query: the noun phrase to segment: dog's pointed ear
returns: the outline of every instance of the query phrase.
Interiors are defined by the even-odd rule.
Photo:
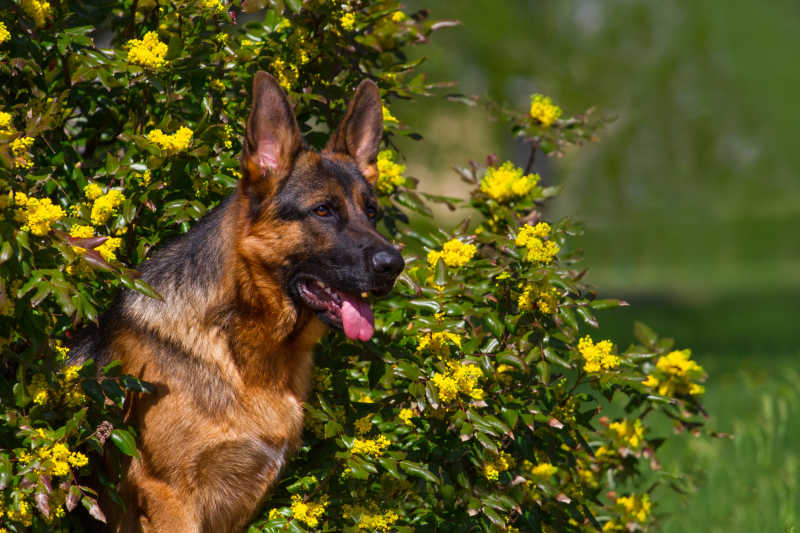
[[[247,121],[242,161],[243,172],[249,191],[265,195],[274,181],[283,177],[291,170],[293,161],[303,142],[292,108],[284,91],[270,74],[259,70],[254,77],[252,96],[253,100],[251,113]]]
[[[364,80],[359,85],[349,105],[344,119],[330,139],[325,151],[343,153],[353,158],[362,174],[369,183],[374,185],[378,175],[376,160],[383,131],[383,125],[382,104],[379,90],[376,84],[370,80]]]

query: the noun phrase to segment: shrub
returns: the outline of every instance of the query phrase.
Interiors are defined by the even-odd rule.
[[[510,530],[543,531],[647,529],[654,522],[652,490],[680,481],[679,474],[659,472],[656,452],[663,440],[654,424],[666,416],[679,429],[699,430],[703,371],[688,355],[640,324],[635,329],[640,344],[625,349],[582,330],[598,326],[593,312],[625,303],[601,298],[581,281],[585,273],[569,240],[581,227],[570,219],[546,223],[538,209],[558,188],[542,186],[536,174],[490,158],[485,169],[474,164],[457,170],[472,189],[469,201],[420,194],[390,144],[395,135],[419,136],[391,114],[392,99],[421,97],[433,89],[404,51],[452,21],[429,22],[426,11],[405,14],[394,0],[363,1],[340,5],[319,0],[240,4],[208,0],[161,3],[151,0],[69,4],[21,0],[0,11],[0,186],[0,396],[3,405],[0,439],[0,531],[71,529],[79,502],[95,519],[104,520],[96,490],[114,493],[115,471],[95,469],[101,456],[136,455],[134,430],[122,418],[126,395],[147,393],[148,385],[121,373],[119,365],[74,367],[67,364],[70,333],[82,323],[94,321],[121,287],[157,296],[132,270],[162,241],[182,232],[234,189],[251,77],[258,68],[273,72],[292,98],[306,140],[320,148],[361,78],[375,79],[383,94],[386,150],[379,155],[382,230],[404,246],[407,266],[392,296],[376,302],[376,340],[359,344],[333,333],[318,347],[313,392],[307,403],[305,444],[251,530]],[[548,97],[532,95],[530,110],[519,112],[492,106],[531,147],[531,159],[592,138],[602,123],[585,114],[566,118]],[[465,222],[454,231],[424,231],[429,202],[442,202],[481,216],[477,227]]]

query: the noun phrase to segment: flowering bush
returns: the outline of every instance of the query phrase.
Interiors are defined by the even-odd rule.
[[[582,281],[584,273],[569,238],[581,230],[572,220],[543,222],[539,208],[558,191],[509,161],[457,169],[471,190],[469,201],[420,194],[390,144],[394,135],[417,135],[390,111],[393,98],[415,98],[434,90],[404,51],[452,21],[429,22],[426,11],[406,14],[395,0],[365,0],[340,5],[319,0],[255,1],[183,0],[166,4],[145,0],[112,3],[101,9],[86,5],[20,0],[0,10],[0,264],[0,532],[71,530],[79,508],[104,521],[97,491],[113,496],[118,453],[136,456],[136,433],[123,419],[126,395],[148,393],[148,385],[121,373],[118,365],[77,367],[67,364],[70,335],[81,323],[94,322],[121,287],[157,296],[132,270],[162,241],[182,232],[231,192],[237,183],[239,143],[248,109],[247,92],[255,69],[270,70],[289,93],[308,143],[321,147],[356,84],[366,76],[377,81],[384,99],[385,150],[378,157],[383,231],[404,247],[407,267],[392,295],[376,302],[376,336],[362,344],[331,333],[317,349],[313,392],[306,405],[306,442],[250,531],[410,531],[414,530],[627,531],[652,527],[658,487],[680,484],[680,474],[659,472],[657,452],[666,435],[663,420],[671,420],[676,429],[701,429],[703,368],[641,323],[634,329],[640,344],[625,348],[585,332],[597,326],[595,311],[625,304],[601,298]],[[592,138],[602,124],[585,115],[567,116],[548,98],[534,94],[530,110],[494,108],[531,147],[530,166],[536,154],[558,154],[563,146]],[[419,230],[430,201],[448,203],[482,219],[479,225],[461,224],[454,232]]]

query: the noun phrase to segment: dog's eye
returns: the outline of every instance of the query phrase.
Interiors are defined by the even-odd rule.
[[[377,211],[373,208],[372,207],[368,207],[366,211],[367,215],[370,220],[372,220],[376,219],[377,215]]]
[[[326,217],[331,215],[331,211],[329,207],[328,206],[323,204],[318,206],[314,208],[314,213],[319,216],[322,217]]]

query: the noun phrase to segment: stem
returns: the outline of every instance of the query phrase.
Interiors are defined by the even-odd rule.
[[[531,142],[531,149],[530,154],[523,174],[529,174],[532,169],[533,165],[535,161],[535,156],[538,145],[536,142]]]

